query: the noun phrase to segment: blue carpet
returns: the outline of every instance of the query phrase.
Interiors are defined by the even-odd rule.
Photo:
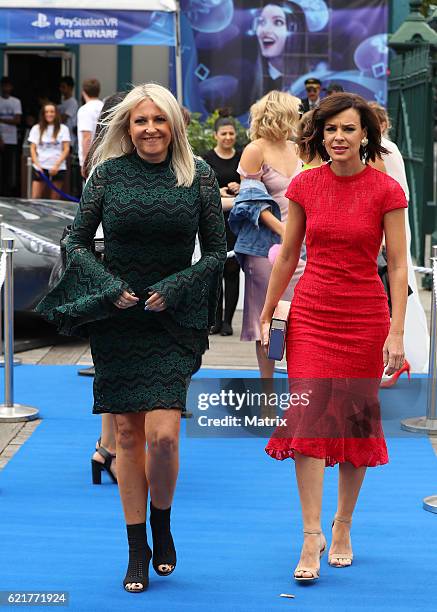
[[[330,568],[323,557],[320,582],[310,588],[294,584],[290,577],[298,558],[301,541],[299,506],[291,461],[275,462],[263,452],[265,440],[259,438],[221,439],[192,439],[181,433],[181,468],[174,505],[173,527],[178,553],[178,569],[169,579],[158,578],[152,570],[149,592],[138,595],[126,594],[121,587],[127,556],[121,506],[116,487],[106,482],[100,487],[90,485],[90,458],[101,420],[90,413],[92,379],[76,376],[77,368],[69,366],[23,366],[15,369],[15,401],[40,407],[43,422],[0,474],[0,591],[69,590],[71,611],[151,610],[162,612],[238,611],[263,612],[294,609],[300,612],[378,610],[410,611],[431,608],[435,602],[437,534],[436,515],[422,510],[422,498],[437,491],[437,462],[429,442],[425,437],[388,437],[390,464],[368,471],[353,525],[354,566],[344,570]],[[337,469],[326,470],[323,522],[327,537],[335,505]],[[392,413],[412,415],[403,403],[405,383],[398,388],[383,392],[383,401]],[[202,371],[201,376],[224,376],[224,371]],[[280,598],[279,593],[294,593],[294,600]],[[426,411],[423,403],[416,414]]]

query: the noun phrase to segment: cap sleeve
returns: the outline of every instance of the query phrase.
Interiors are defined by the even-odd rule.
[[[292,179],[285,194],[285,197],[292,201],[298,203],[305,211],[305,202],[303,184],[303,178],[306,174],[305,172],[299,174]]]
[[[238,174],[243,177],[248,179],[252,179],[261,180],[264,173],[264,163],[263,165],[258,172],[254,173],[248,173],[242,168],[241,164],[239,164],[237,170]]]
[[[391,179],[388,185],[388,188],[382,204],[382,213],[383,215],[393,210],[401,208],[407,208],[408,206],[404,191],[400,185],[395,179]]]
[[[39,140],[39,125],[37,124],[32,127],[28,136],[28,142],[35,144],[38,144]]]

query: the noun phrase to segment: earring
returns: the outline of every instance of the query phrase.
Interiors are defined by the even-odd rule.
[[[322,145],[325,146],[325,139],[322,140]]]
[[[366,147],[368,145],[368,141],[369,142],[367,137],[364,137],[361,141],[361,143],[362,147]]]

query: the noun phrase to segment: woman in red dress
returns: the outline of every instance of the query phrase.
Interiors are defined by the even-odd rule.
[[[323,100],[314,112],[308,131],[300,144],[311,160],[318,154],[329,163],[302,173],[293,179],[286,194],[289,199],[289,212],[282,249],[274,264],[261,320],[263,345],[267,347],[269,327],[274,309],[295,269],[303,239],[306,234],[307,262],[305,271],[296,288],[289,316],[287,338],[287,365],[291,392],[298,394],[286,414],[286,425],[276,430],[265,449],[269,455],[279,460],[294,458],[303,519],[304,539],[300,560],[293,577],[298,580],[313,581],[319,577],[320,558],[326,547],[326,541],[320,527],[324,468],[339,463],[339,482],[337,512],[334,518],[329,563],[336,567],[350,566],[353,558],[350,537],[352,516],[367,467],[388,463],[387,449],[381,424],[378,396],[378,387],[385,366],[388,376],[400,368],[404,360],[403,331],[407,294],[406,246],[403,208],[407,206],[404,194],[397,181],[362,162],[374,159],[384,153],[377,117],[364,99],[354,94],[339,93]],[[390,286],[392,290],[392,318],[390,322],[386,296],[377,272],[376,261],[384,231],[386,240]]]

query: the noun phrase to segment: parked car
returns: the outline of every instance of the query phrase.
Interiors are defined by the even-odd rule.
[[[0,211],[2,227],[2,238],[14,238],[17,251],[14,255],[14,311],[31,311],[47,292],[49,286],[59,275],[61,267],[60,247],[59,242],[66,226],[72,224],[78,205],[71,202],[44,200],[29,200],[14,198],[0,198]]]

